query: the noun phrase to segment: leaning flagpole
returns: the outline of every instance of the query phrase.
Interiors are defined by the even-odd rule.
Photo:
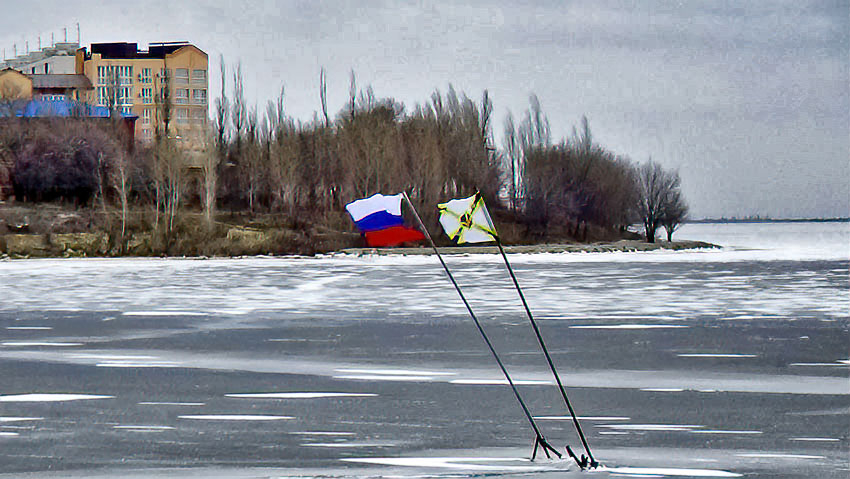
[[[522,398],[519,393],[506,368],[502,362],[490,340],[466,298],[438,250],[434,241],[408,196],[406,192],[402,192],[404,198],[411,209],[418,223],[423,234],[424,234],[465,306],[468,312],[510,386],[515,396],[523,410],[536,436],[532,460],[535,458],[539,445],[545,454],[549,459],[549,450],[560,458],[561,454],[547,442]]]
[[[498,236],[494,236],[497,245],[509,272],[534,331],[538,341],[556,381],[564,401],[571,416],[581,441],[589,459],[589,464],[585,461],[579,462],[568,448],[568,452],[573,456],[582,468],[589,465],[592,469],[598,465],[592,454],[575,412],[567,395],[564,387],[556,370],[554,363],[546,346],[537,324],[532,314],[513,270],[508,260],[502,244]],[[485,208],[485,213],[492,226],[492,223]]]

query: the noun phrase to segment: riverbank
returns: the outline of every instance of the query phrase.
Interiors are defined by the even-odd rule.
[[[62,204],[16,205],[0,204],[0,258],[21,259],[36,258],[113,257],[234,257],[264,255],[270,256],[331,254],[376,255],[414,255],[431,254],[431,248],[424,244],[414,247],[381,249],[353,247],[364,243],[359,234],[353,231],[349,218],[341,213],[336,216],[312,221],[280,214],[260,214],[219,213],[213,226],[207,226],[200,212],[184,211],[167,234],[163,229],[164,218],[159,218],[160,228],[156,228],[157,219],[146,209],[130,209],[124,235],[113,210],[104,211],[93,208],[75,208]],[[508,253],[622,252],[716,248],[716,245],[699,241],[682,241],[647,243],[634,232],[614,232],[593,227],[585,228],[580,236],[583,241],[577,241],[566,233],[553,233],[543,237],[529,235],[522,225],[507,217],[500,220],[500,231]],[[495,246],[474,246],[454,247],[442,238],[441,253],[457,254],[498,253]]]
[[[123,255],[117,250],[110,249],[107,235],[103,233],[67,233],[49,235],[27,234],[14,234],[0,235],[0,259],[57,258],[89,257],[158,256],[150,253],[148,247],[150,236],[135,236],[129,241],[127,253]],[[598,242],[583,244],[549,244],[504,246],[507,254],[561,253],[640,252],[660,250],[672,250],[713,249],[721,247],[707,242],[685,240],[681,241],[648,243],[637,240],[621,240],[613,242]],[[328,252],[332,255],[341,254],[361,256],[376,255],[429,255],[434,253],[429,246],[414,247],[382,248],[344,248]],[[268,242],[269,238],[261,232],[234,228],[225,238],[234,246],[234,251],[244,251],[246,244]],[[498,254],[497,246],[450,246],[440,248],[441,254]],[[214,254],[215,257],[245,256],[242,254]],[[288,255],[285,253],[269,253],[269,255]],[[297,251],[288,254],[302,254]]]
[[[598,242],[582,244],[549,244],[504,246],[506,253],[522,254],[549,253],[590,253],[613,252],[637,252],[662,250],[716,249],[722,246],[700,241],[659,241],[652,243],[636,240],[620,240],[613,242]],[[368,255],[429,255],[434,253],[430,247],[418,247],[416,248],[350,248],[342,249],[337,253],[361,256]],[[456,247],[440,247],[441,254],[495,254],[499,252],[497,246],[460,246]]]

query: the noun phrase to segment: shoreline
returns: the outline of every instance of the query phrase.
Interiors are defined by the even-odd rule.
[[[618,252],[641,252],[661,250],[670,250],[674,251],[698,249],[720,249],[722,246],[700,241],[685,240],[669,242],[665,241],[658,241],[651,243],[638,240],[620,240],[613,242],[578,243],[570,244],[508,245],[503,246],[507,254],[566,253],[595,253]],[[346,248],[330,254],[350,254],[358,256],[371,255],[433,255],[433,250],[429,247],[418,247],[416,248]],[[499,254],[497,246],[451,246],[449,247],[440,247],[440,253],[447,255],[483,254]]]
[[[669,242],[660,240],[653,243],[648,243],[641,240],[619,240],[612,242],[575,243],[547,243],[532,245],[504,245],[505,252],[509,254],[572,253],[643,252],[662,250],[675,251],[702,249],[719,249],[723,246],[701,241],[685,240]],[[18,245],[13,252],[0,247],[0,260],[87,258],[167,258],[200,259],[269,257],[305,257],[314,256],[296,252],[286,254],[226,255],[204,255],[192,256],[180,255],[96,254],[87,254],[84,248],[76,249],[66,244],[59,248],[44,247],[40,237],[35,244]],[[427,246],[418,247],[372,248],[365,247],[345,248],[315,254],[328,256],[343,255],[366,256],[374,255],[381,256],[410,256],[433,255],[433,250]],[[499,254],[497,246],[440,246],[440,253],[446,255]],[[19,238],[23,236],[36,237],[41,235],[13,235]]]

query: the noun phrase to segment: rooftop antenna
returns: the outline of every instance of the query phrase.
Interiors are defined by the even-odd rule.
[[[67,28],[63,28],[64,42],[67,42]]]
[[[41,36],[38,36],[38,48],[40,51],[42,47],[41,42]]]
[[[27,55],[29,52],[29,45],[28,41],[25,41],[25,46]]]
[[[54,34],[55,33],[51,32],[51,46],[55,46]]]
[[[76,23],[77,35],[77,43],[79,46],[80,42],[80,26],[79,22]]]

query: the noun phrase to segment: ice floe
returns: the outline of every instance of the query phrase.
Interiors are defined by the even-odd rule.
[[[365,442],[361,443],[349,442],[340,442],[338,443],[303,443],[299,446],[312,447],[337,448],[348,448],[391,447],[399,445],[395,443]]]
[[[274,392],[270,393],[239,393],[225,394],[226,397],[235,398],[266,399],[308,399],[331,398],[358,397],[376,397],[378,394],[370,393],[355,393],[333,392]]]
[[[142,402],[138,402],[139,405],[149,405],[170,406],[203,406],[207,403],[201,402],[163,402],[147,401]]]
[[[293,416],[265,415],[239,415],[235,414],[227,415],[214,415],[181,415],[177,418],[184,419],[202,420],[225,421],[269,421],[293,419]]]
[[[525,471],[532,472],[540,469],[536,467],[511,465],[516,462],[529,463],[527,458],[479,457],[375,457],[373,458],[342,458],[341,461],[347,462],[397,466],[441,468],[467,470],[490,471]],[[501,465],[496,465],[500,463],[508,463]]]
[[[749,354],[727,353],[684,353],[676,355],[680,357],[693,358],[755,358],[759,356],[756,354]]]
[[[416,370],[394,369],[378,369],[348,368],[344,368],[342,369],[336,369],[335,372],[357,374],[380,375],[402,375],[425,376],[448,376],[455,375],[458,374],[454,372],[436,371],[424,371]]]
[[[457,379],[449,381],[451,384],[468,385],[507,385],[510,383],[505,379],[474,379]],[[548,380],[534,380],[512,379],[513,385],[553,385],[555,382]]]
[[[614,330],[618,329],[625,330],[638,330],[661,329],[671,329],[688,328],[689,326],[685,325],[663,324],[616,324],[614,325],[574,325],[568,326],[572,329],[597,329]]]
[[[175,428],[171,426],[145,425],[117,425],[112,427],[115,429],[119,429],[141,431],[155,431],[174,430]]]
[[[29,393],[25,394],[5,395],[0,395],[0,402],[58,402],[82,400],[109,399],[115,398],[114,396],[102,395],[80,394],[54,393]]]
[[[50,330],[54,329],[52,327],[40,326],[17,326],[13,327],[7,327],[4,329],[11,330]]]
[[[436,380],[433,376],[419,376],[397,375],[337,375],[332,377],[335,379],[355,380],[372,381],[398,381],[421,382],[428,382]]]
[[[575,418],[580,420],[599,421],[626,421],[631,419],[630,417],[608,416],[578,416]],[[534,416],[534,419],[543,420],[561,420],[570,421],[574,418],[571,416]]]
[[[677,431],[690,432],[694,429],[702,428],[705,426],[699,425],[685,425],[663,424],[618,424],[614,425],[596,425],[596,427],[613,429],[618,430],[652,431]]]
[[[793,441],[816,442],[839,442],[842,440],[838,438],[811,437],[795,437],[793,438],[789,438],[789,440]]]
[[[84,343],[74,342],[61,342],[39,341],[7,341],[0,343],[1,346],[16,347],[75,347],[84,345]]]
[[[756,435],[763,434],[763,431],[751,430],[709,430],[698,429],[689,431],[689,432],[693,433],[702,434],[718,434],[741,435]]]
[[[95,366],[105,368],[177,368],[182,366],[178,363],[167,361],[134,362],[128,361],[105,361],[107,362],[96,363]]]
[[[685,477],[743,477],[742,474],[721,470],[678,468],[655,468],[633,467],[608,467],[601,469],[610,473],[621,474],[636,477],[662,477],[666,476]]]
[[[783,459],[824,459],[824,456],[814,455],[797,454],[777,453],[739,453],[735,455],[738,457],[751,458]]]
[[[0,423],[17,422],[39,421],[45,418],[39,417],[6,417],[0,416]]]

